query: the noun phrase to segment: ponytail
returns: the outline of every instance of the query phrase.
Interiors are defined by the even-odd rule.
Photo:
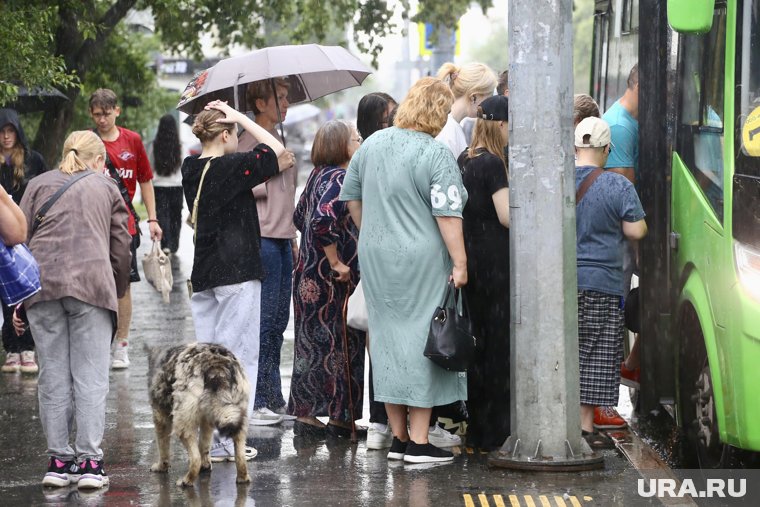
[[[105,156],[105,147],[99,137],[90,130],[73,132],[69,135],[64,144],[60,167],[61,173],[70,174],[88,169],[90,165],[98,155]]]

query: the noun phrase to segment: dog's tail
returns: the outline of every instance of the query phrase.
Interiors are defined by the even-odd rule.
[[[244,372],[235,359],[228,361],[213,362],[207,366],[204,375],[204,388],[211,394],[207,399],[216,420],[216,426],[222,436],[229,437],[234,435],[247,425],[247,412],[250,387]]]

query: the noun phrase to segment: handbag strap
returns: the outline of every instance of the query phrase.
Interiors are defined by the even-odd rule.
[[[193,240],[194,244],[197,236],[197,216],[200,196],[205,176],[210,167],[211,161],[216,157],[211,157],[206,163],[202,171],[200,180],[197,192],[193,204],[193,208],[190,219],[192,223],[194,228],[194,233]]]
[[[596,168],[584,178],[576,193],[576,207],[583,198],[590,187],[593,183],[604,171],[604,170],[600,168]]]
[[[95,173],[89,170],[85,170],[71,178],[58,189],[45,203],[38,211],[35,215],[32,225],[32,236],[45,219],[47,213],[56,201],[75,183],[84,178]]]

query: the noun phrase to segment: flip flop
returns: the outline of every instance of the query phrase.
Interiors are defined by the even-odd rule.
[[[592,449],[610,449],[615,448],[615,444],[611,438],[605,434],[600,432],[588,432],[584,430],[582,432],[582,436],[586,441]]]
[[[211,456],[210,461],[215,463],[224,462],[235,462],[235,456],[233,450],[233,454],[227,454],[219,456]],[[245,460],[249,461],[253,459],[257,456],[258,452],[254,447],[245,446]]]

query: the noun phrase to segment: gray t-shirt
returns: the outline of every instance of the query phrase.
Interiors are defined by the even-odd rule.
[[[591,290],[613,295],[624,296],[623,281],[623,249],[625,239],[622,228],[622,222],[636,222],[644,218],[645,214],[633,185],[623,175],[605,170],[594,182],[576,208],[577,258],[578,290]],[[593,165],[576,167],[576,191],[584,178],[594,170]]]

